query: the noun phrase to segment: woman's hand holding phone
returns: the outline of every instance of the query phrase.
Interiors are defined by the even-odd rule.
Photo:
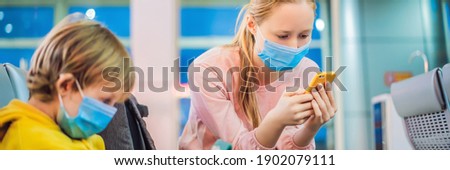
[[[334,98],[332,91],[331,84],[334,80],[336,76],[334,72],[324,72],[316,75],[313,79],[309,85],[309,87],[304,90],[304,94],[310,94],[313,96],[313,100],[310,101],[312,108],[313,113],[309,118],[308,116],[305,121],[305,126],[310,128],[313,130],[317,130],[324,124],[334,117],[337,110],[336,104]]]
[[[303,124],[309,116],[313,115],[313,108],[311,102],[313,100],[313,96],[310,94],[306,94],[304,90],[297,92],[286,92],[282,95],[277,104],[268,114],[266,118],[274,120],[279,124],[286,126]]]
[[[321,84],[320,84],[315,88],[313,89],[311,93],[314,99],[314,100],[311,101],[314,114],[310,117],[308,119],[305,123],[305,127],[307,127],[311,129],[312,130],[317,130],[324,124],[330,120],[334,117],[336,112],[337,112],[337,109],[334,97],[331,88],[331,84],[326,82],[325,86]]]

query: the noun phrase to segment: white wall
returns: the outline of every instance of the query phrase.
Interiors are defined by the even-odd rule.
[[[131,0],[131,51],[135,66],[144,70],[145,76],[144,80],[138,78],[136,82],[137,85],[134,93],[140,102],[148,106],[150,113],[147,120],[148,128],[155,142],[157,149],[177,149],[177,145],[179,128],[179,105],[173,89],[174,77],[170,70],[174,61],[178,55],[177,43],[178,31],[178,25],[177,23],[179,11],[178,5],[176,0]],[[169,83],[169,90],[164,92],[157,92],[153,91],[148,88],[148,83],[153,83],[156,87],[160,87],[165,83]],[[169,78],[162,75],[162,67],[169,67]],[[149,79],[148,77],[150,73],[146,70],[150,67],[154,67],[153,78]],[[143,85],[145,91],[139,91],[139,85]]]

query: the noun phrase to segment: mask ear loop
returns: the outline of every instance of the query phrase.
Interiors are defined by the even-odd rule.
[[[58,98],[60,103],[60,107],[65,108],[64,103],[63,103],[61,95],[58,93]]]
[[[82,97],[84,97],[84,93],[82,92],[81,87],[77,79],[75,79],[75,82],[80,93]],[[58,98],[60,103],[60,107],[64,108],[65,110],[65,107],[61,96],[58,92]],[[60,119],[58,116],[58,120]],[[60,114],[57,115],[60,116]]]
[[[80,85],[77,79],[75,79],[76,84],[79,91],[82,97],[84,98],[84,93],[83,93]]]
[[[260,37],[264,40],[263,41],[262,45],[263,47],[258,47],[261,48],[256,50],[258,51],[256,52],[261,53],[264,47],[264,42],[265,42],[266,39],[262,33],[260,28],[261,27],[257,26],[256,31],[257,35],[262,36]],[[255,38],[255,43],[259,45],[260,41],[259,43],[259,38],[258,40],[256,36]]]
[[[260,30],[259,26],[257,26],[256,31],[258,35],[259,35],[264,39],[265,39],[263,35],[262,34],[261,30]]]

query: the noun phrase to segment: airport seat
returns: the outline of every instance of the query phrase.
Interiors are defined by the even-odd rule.
[[[443,73],[439,67],[434,70],[424,74],[416,76],[406,80],[392,84],[391,89],[391,94],[395,108],[400,116],[403,120],[404,127],[406,128],[407,135],[413,147],[418,150],[450,150],[450,119],[449,102],[446,91],[449,89],[447,82],[449,73],[447,73],[446,78],[442,77]],[[445,67],[443,72],[448,72],[448,67]],[[445,83],[447,87],[444,90]]]
[[[442,83],[443,81],[443,87],[446,93],[448,101],[450,101],[450,63],[448,64],[446,64],[442,69],[443,79]]]
[[[18,99],[24,101],[28,101],[29,97],[29,93],[26,82],[26,72],[23,70],[13,65],[8,63],[0,64],[0,108],[5,106],[13,99]]]

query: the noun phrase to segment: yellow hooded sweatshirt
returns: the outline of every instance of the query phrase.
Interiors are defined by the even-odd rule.
[[[86,139],[73,139],[66,135],[60,128],[57,123],[44,113],[32,106],[19,100],[12,100],[8,105],[0,110],[0,150],[77,150],[83,150],[87,149],[98,150],[104,150],[105,148],[103,140],[100,136],[94,135]]]

